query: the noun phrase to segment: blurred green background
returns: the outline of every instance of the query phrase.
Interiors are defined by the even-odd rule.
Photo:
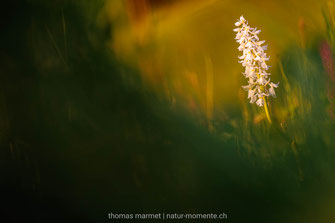
[[[99,0],[91,1],[59,0],[55,1],[35,0],[8,1],[1,6],[0,33],[0,188],[3,218],[11,222],[32,220],[36,222],[108,222],[108,213],[225,213],[229,216],[224,222],[277,222],[326,223],[335,221],[335,81],[334,49],[335,1],[241,0]],[[270,99],[269,105],[273,123],[268,125],[263,110],[248,102],[247,93],[240,87],[247,84],[238,61],[238,52],[233,33],[234,23],[242,13],[252,26],[262,30],[259,36],[269,44],[271,81],[280,82],[276,99]]]

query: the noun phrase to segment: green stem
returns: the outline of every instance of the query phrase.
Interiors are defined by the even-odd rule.
[[[263,96],[264,103],[264,107],[266,115],[267,118],[270,124],[272,123],[268,109],[266,98]],[[262,86],[260,86],[260,90],[263,92],[264,91],[264,87]],[[260,76],[257,72],[257,74],[256,74],[259,80]]]
[[[263,97],[264,103],[264,107],[267,118],[270,124],[272,123],[269,113],[266,99],[267,98]]]

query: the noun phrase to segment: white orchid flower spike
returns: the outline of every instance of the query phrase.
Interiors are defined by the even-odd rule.
[[[255,103],[262,108],[264,106],[267,117],[271,124],[271,121],[268,110],[267,105],[266,98],[270,96],[276,97],[274,88],[278,87],[279,83],[275,84],[271,82],[269,77],[270,73],[267,72],[269,67],[265,61],[270,61],[265,52],[267,49],[267,45],[263,45],[265,41],[260,41],[258,35],[261,31],[256,28],[252,28],[248,25],[247,21],[242,15],[234,25],[238,27],[233,30],[237,32],[236,37],[236,42],[240,44],[238,50],[244,53],[238,57],[240,59],[239,64],[240,62],[245,69],[243,74],[248,80],[248,85],[242,86],[244,90],[248,91],[248,98],[250,99],[250,103]]]

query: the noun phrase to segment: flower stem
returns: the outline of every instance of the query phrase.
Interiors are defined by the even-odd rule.
[[[266,99],[267,98],[263,97],[264,103],[264,107],[267,118],[270,124],[272,123],[269,113]]]
[[[263,95],[264,106],[265,112],[268,120],[270,124],[272,123],[269,113],[267,105],[267,103],[266,99]],[[264,89],[264,86],[260,86],[260,89],[263,93]],[[260,76],[257,72],[256,74],[258,79],[260,78]]]

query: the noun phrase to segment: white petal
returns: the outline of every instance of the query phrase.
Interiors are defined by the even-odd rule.
[[[276,96],[275,92],[273,87],[270,87],[269,90],[269,94],[273,97],[275,98]]]
[[[270,57],[262,57],[262,60],[267,61],[268,61]]]
[[[251,97],[250,102],[250,103],[254,103],[257,99],[257,98],[255,94]]]
[[[265,43],[265,40],[263,40],[256,43],[259,45],[263,45],[261,44]]]
[[[279,84],[279,82],[276,84],[275,85],[272,81],[270,84],[271,87],[277,88]]]
[[[250,89],[250,85],[245,85],[247,86],[242,86],[243,89],[247,91]]]
[[[256,103],[258,106],[262,107],[264,104],[264,100],[261,98],[259,98]]]

